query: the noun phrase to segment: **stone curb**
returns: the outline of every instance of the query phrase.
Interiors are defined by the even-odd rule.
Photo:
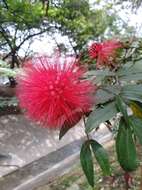
[[[41,185],[41,184],[48,183],[54,177],[58,175],[60,175],[62,168],[66,169],[66,165],[70,165],[71,166],[76,159],[79,154],[79,151],[82,143],[84,139],[80,139],[68,144],[61,148],[56,151],[52,152],[45,156],[21,168],[1,178],[0,179],[0,190],[31,190]]]
[[[58,176],[60,176],[67,172],[72,166],[75,162],[79,161],[79,156],[80,150],[82,143],[84,140],[84,138],[82,138],[64,146],[56,151],[52,152],[45,156],[9,174],[5,176],[0,179],[0,190],[33,190],[38,187],[48,183],[50,182]],[[111,136],[110,134],[106,134],[99,142],[106,144],[110,139],[111,141]]]

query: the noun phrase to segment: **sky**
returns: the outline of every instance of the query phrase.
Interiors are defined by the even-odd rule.
[[[137,28],[137,35],[142,36],[142,7],[138,9],[136,13],[131,13],[133,12],[129,9],[131,8],[126,9],[125,11],[120,9],[120,7],[116,7],[116,11],[118,11],[121,18],[129,24],[129,26],[133,26]],[[42,40],[35,39],[32,45],[31,44],[31,49],[32,49],[34,53],[44,54],[48,54],[50,55],[52,54],[54,49],[56,46],[56,45],[53,39],[49,36],[44,36],[42,39]],[[66,43],[64,44],[69,45],[68,38],[66,37],[62,37],[61,35],[57,34],[53,37],[55,37],[57,42],[60,43]],[[93,1],[95,0],[90,0],[90,3],[93,8]],[[24,54],[23,53],[23,50],[22,51],[21,49],[20,55]],[[25,49],[27,45],[25,42],[25,44],[23,48],[24,49],[25,46]]]
[[[40,39],[35,39],[30,48],[31,48],[32,51],[36,54],[36,53],[39,54],[46,54],[51,55],[53,53],[55,48],[57,47],[55,42],[52,37],[46,35],[42,35],[44,36]],[[67,44],[65,45],[68,46],[69,46],[69,42],[67,37],[66,36],[62,36],[58,34],[55,34],[54,38],[55,38],[58,44],[63,43]],[[28,46],[28,43],[26,43],[23,45],[23,49],[18,53],[22,56],[23,54],[23,50],[27,48],[25,47]]]
[[[132,14],[133,13],[129,10],[131,9],[126,9],[125,11],[121,10],[119,13],[119,14],[123,20],[125,20],[129,22],[127,23],[131,26],[135,26],[133,27],[137,28],[137,35],[142,36],[142,7],[138,9],[137,12]]]

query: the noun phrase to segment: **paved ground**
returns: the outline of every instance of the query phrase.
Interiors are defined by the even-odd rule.
[[[22,166],[26,165],[31,162],[40,158],[49,153],[54,151],[75,140],[79,139],[84,136],[84,132],[82,124],[82,122],[79,123],[76,127],[72,129],[59,141],[58,136],[59,131],[52,131],[48,129],[39,127],[38,124],[33,123],[25,118],[23,115],[11,115],[7,116],[4,116],[0,117],[0,154],[7,154],[11,157],[6,160],[0,158],[0,165],[17,165],[21,167]],[[9,167],[11,166],[5,167],[1,166],[0,169],[0,176],[2,176],[10,172],[11,171],[16,169],[16,167]]]
[[[9,155],[9,157],[7,160],[0,158],[0,165],[9,165],[9,166],[0,166],[0,175],[5,177],[0,178],[0,190],[33,190],[34,188],[47,183],[65,172],[75,164],[79,157],[80,148],[85,137],[84,131],[84,127],[81,121],[64,136],[60,142],[58,138],[59,131],[53,131],[45,128],[41,128],[38,124],[33,123],[28,120],[22,115],[11,115],[0,117],[0,154]],[[108,130],[104,125],[100,125],[100,130],[92,134],[92,138],[94,138],[101,143],[105,143],[112,137],[110,132]],[[18,171],[16,166],[10,167],[11,165],[15,165],[19,166]],[[15,172],[11,173],[12,170],[16,170]]]

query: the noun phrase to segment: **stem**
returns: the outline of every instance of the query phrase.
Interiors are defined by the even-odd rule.
[[[84,129],[86,126],[85,115],[83,115],[83,117]],[[89,135],[86,131],[85,129],[85,133],[88,140],[90,140],[90,139]]]
[[[131,187],[132,183],[132,177],[129,172],[125,172],[124,177],[126,185],[126,190],[127,190]]]

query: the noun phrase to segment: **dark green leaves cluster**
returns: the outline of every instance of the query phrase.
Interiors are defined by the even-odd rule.
[[[80,154],[80,159],[82,168],[90,185],[93,187],[94,187],[95,180],[94,177],[94,171],[93,156],[94,154],[94,158],[95,157],[99,165],[102,170],[104,176],[109,175],[111,174],[111,170],[109,160],[108,155],[106,151],[101,144],[94,140],[87,140],[82,146]]]
[[[129,172],[136,170],[139,165],[139,162],[137,156],[135,140],[138,139],[139,143],[142,144],[142,122],[141,115],[136,114],[139,112],[142,114],[141,106],[139,110],[139,106],[135,107],[135,112],[133,116],[129,115],[129,111],[127,110],[128,106],[132,103],[131,102],[130,100],[128,105],[124,100],[121,95],[117,95],[115,98],[114,102],[108,103],[102,108],[99,108],[92,112],[88,118],[87,124],[86,127],[86,132],[89,132],[99,126],[99,124],[106,121],[111,119],[113,117],[118,113],[121,113],[121,118],[119,124],[118,131],[116,135],[116,148],[117,158],[120,165],[123,169],[124,171]],[[82,147],[81,156],[81,161],[84,172],[88,180],[89,184],[93,186],[93,184],[94,176],[90,176],[93,175],[92,164],[91,150],[93,150],[95,156],[100,166],[103,171],[103,173],[109,175],[110,167],[107,156],[107,154],[101,146],[96,141],[92,140],[89,141],[87,141],[87,145],[86,149],[90,151],[89,155],[90,159],[88,161],[88,156],[84,156],[88,153]],[[90,164],[91,170],[88,169],[90,168],[86,168],[86,164]],[[83,147],[86,145],[84,143]],[[137,112],[136,113],[136,108],[137,108]]]
[[[126,172],[130,172],[135,170],[138,166],[138,162],[136,152],[136,147],[134,143],[133,135],[130,126],[127,126],[124,120],[125,119],[121,119],[119,126],[118,132],[116,140],[116,147],[117,157],[119,162],[121,166]]]
[[[89,115],[86,125],[86,131],[87,133],[93,130],[94,129],[95,129],[102,123],[110,119],[111,118],[113,118],[117,113],[117,112],[114,102],[110,102],[112,103],[109,103],[103,106],[102,108],[100,107],[96,109]]]
[[[139,142],[142,146],[142,83],[141,85],[142,77],[142,66],[139,64],[142,64],[142,61],[139,61],[134,64],[129,64],[124,65],[124,70],[123,66],[114,73],[110,72],[102,71],[102,76],[100,71],[95,71],[93,72],[101,76],[101,80],[97,81],[100,85],[102,81],[107,81],[109,77],[113,77],[116,81],[115,85],[107,86],[109,85],[104,85],[104,82],[101,84],[103,84],[96,94],[96,107],[89,116],[87,120],[86,127],[86,134],[96,129],[100,124],[111,120],[112,118],[117,116],[119,120],[119,125],[117,130],[115,142],[116,146],[116,152],[118,161],[120,165],[125,172],[130,172],[136,170],[139,165],[139,161],[137,155],[136,146],[136,142]],[[84,166],[82,165],[84,171],[88,179],[88,172]],[[90,143],[91,150],[96,146],[94,142],[92,147],[91,140]],[[99,154],[99,159],[103,158]],[[90,155],[91,157],[91,152]]]
[[[55,24],[56,28],[60,31],[62,35],[67,35],[69,38],[75,52],[77,53],[84,50],[82,49],[86,46],[88,41],[92,39],[98,39],[98,37],[103,36],[107,28],[116,28],[118,27],[116,23],[115,24],[116,18],[119,20],[119,18],[111,12],[112,8],[112,7],[107,6],[99,9],[91,9],[89,2],[90,1],[84,0],[63,0],[65,1],[60,1],[55,7],[55,3],[51,4],[48,12],[49,20],[50,21]],[[93,3],[97,5],[98,5],[97,1]]]
[[[3,59],[9,59],[11,63],[12,68],[19,64],[19,52],[25,42],[26,42],[30,45],[34,37],[36,36],[40,37],[43,33],[49,35],[53,37],[53,33],[59,33],[64,36],[68,36],[69,40],[70,46],[77,55],[85,48],[90,39],[96,40],[104,35],[105,31],[109,28],[117,28],[116,19],[120,20],[117,16],[111,13],[112,6],[103,7],[99,9],[90,9],[89,1],[85,0],[77,0],[52,1],[48,1],[47,5],[44,4],[44,1],[38,0],[31,0],[33,1],[25,0],[6,0],[4,1],[0,1],[0,49],[6,54]],[[66,51],[66,44],[57,44],[60,49]],[[28,44],[25,48],[26,56],[30,51]]]
[[[3,6],[5,5],[1,3],[0,6],[0,24],[6,27],[6,25],[18,27],[19,30],[22,30],[34,28],[38,28],[40,25],[42,21],[43,15],[44,17],[43,13],[41,3],[37,2],[32,4],[29,0],[21,0],[23,1],[16,0],[12,1],[10,0],[6,0],[7,6],[8,7]]]
[[[136,144],[137,140],[142,146],[142,83],[141,85],[142,77],[142,61],[137,61],[133,64],[127,63],[121,67],[116,71],[102,70],[97,70],[88,72],[87,77],[91,78],[95,75],[97,79],[96,82],[100,86],[97,91],[96,95],[96,105],[94,109],[89,115],[87,119],[86,126],[86,132],[87,134],[98,128],[101,123],[110,122],[112,118],[117,116],[119,123],[116,134],[115,133],[116,138],[115,140],[117,159],[120,165],[125,172],[130,172],[136,170],[139,165],[139,161],[137,157]],[[84,172],[90,185],[93,187],[95,183],[95,167],[93,163],[93,158],[95,157],[102,170],[104,175],[111,175],[111,169],[109,161],[107,152],[97,141],[88,139],[82,146],[80,156],[81,164]],[[67,132],[70,127],[64,126],[60,134],[63,136]],[[110,80],[115,81],[115,83],[111,85]],[[110,83],[110,85],[107,84]]]

